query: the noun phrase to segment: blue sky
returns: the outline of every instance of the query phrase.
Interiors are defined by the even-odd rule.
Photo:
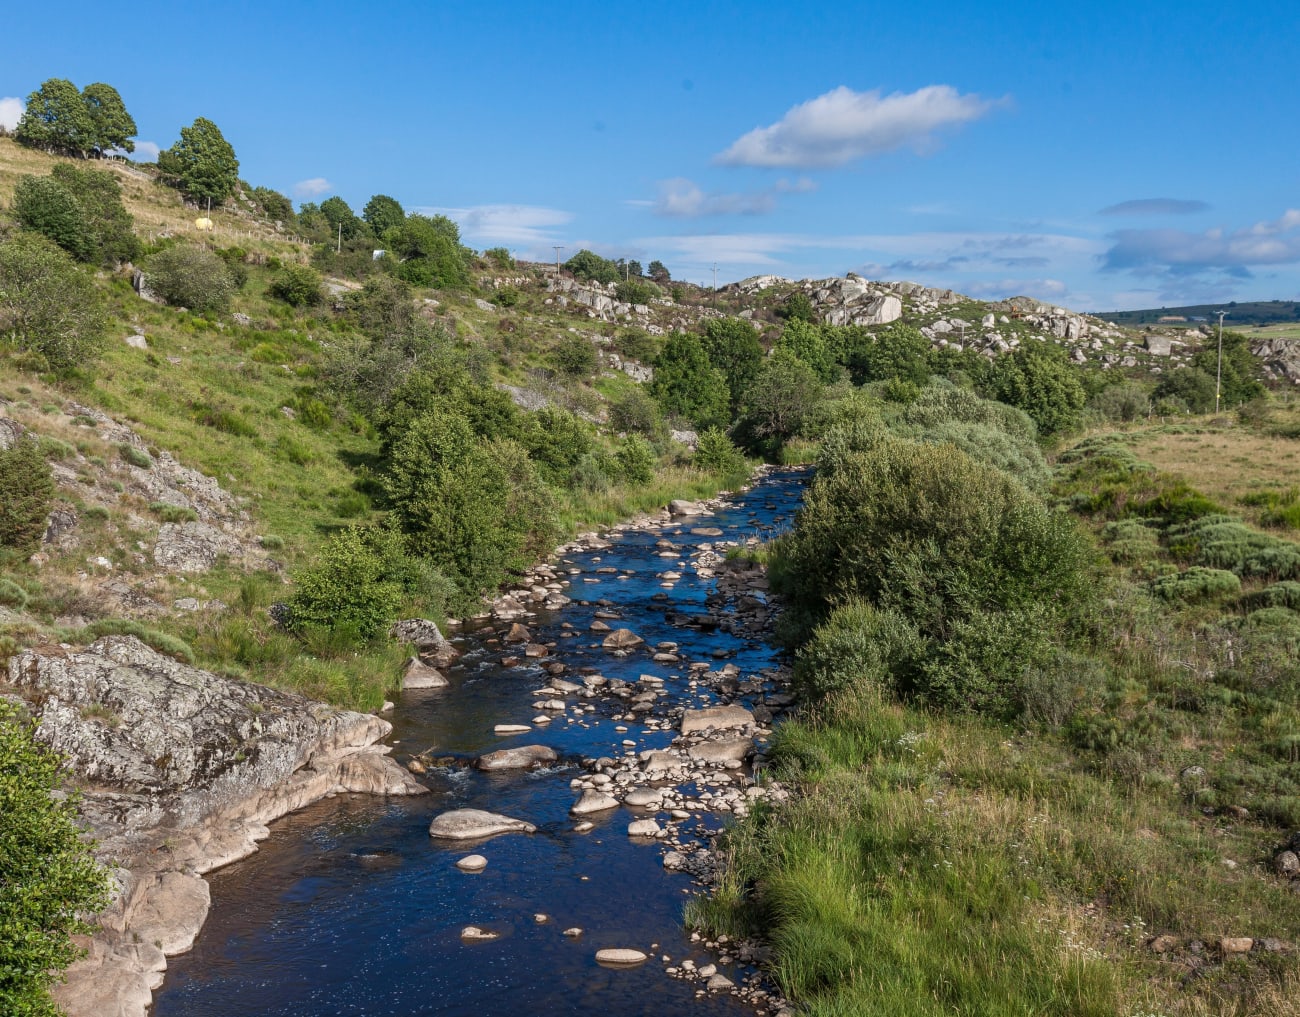
[[[609,256],[661,259],[679,279],[724,282],[767,271],[796,278],[858,272],[871,278],[916,280],[990,299],[1023,292],[1074,308],[1095,310],[1251,299],[1300,299],[1300,92],[1293,63],[1300,43],[1300,3],[1292,2],[918,3],[907,4],[544,3],[139,3],[107,16],[102,4],[19,5],[6,13],[0,97],[23,98],[49,76],[115,84],[139,124],[141,140],[166,148],[197,115],[214,119],[235,147],[245,179],[312,201],[337,193],[359,210],[373,192],[454,216],[472,247],[507,246],[523,257],[567,257],[584,245]],[[21,107],[0,98],[0,123]]]

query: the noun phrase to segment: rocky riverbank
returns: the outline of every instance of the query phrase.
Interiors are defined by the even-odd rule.
[[[376,744],[392,729],[386,721],[203,671],[161,654],[132,637],[106,637],[79,651],[60,645],[24,650],[9,661],[8,684],[38,722],[38,736],[66,757],[82,788],[81,811],[101,861],[111,869],[117,886],[112,905],[96,919],[100,929],[83,942],[88,956],[71,967],[55,998],[71,1017],[144,1017],[166,968],[166,958],[189,950],[208,913],[209,893],[203,874],[255,852],[270,822],[326,796],[344,792],[407,795],[426,791]]]

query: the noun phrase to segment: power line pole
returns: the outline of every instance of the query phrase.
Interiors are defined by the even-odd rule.
[[[1218,353],[1216,373],[1216,392],[1215,413],[1218,414],[1220,406],[1222,361],[1222,353],[1223,319],[1228,312],[1221,310],[1217,313],[1219,318],[1218,329]]]
[[[553,245],[556,255],[556,267],[559,268],[560,266],[560,252],[565,248],[561,245]]]
[[[717,264],[715,260],[712,267],[713,287],[715,292],[717,288]]]
[[[336,255],[341,253],[341,233],[342,221],[338,225],[338,232],[336,248]]]

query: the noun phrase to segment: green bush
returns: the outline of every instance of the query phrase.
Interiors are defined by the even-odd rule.
[[[1155,595],[1168,601],[1191,602],[1214,599],[1239,593],[1241,589],[1241,581],[1235,573],[1219,569],[1193,566],[1186,571],[1156,578],[1152,584],[1152,590]]]
[[[1087,403],[1086,408],[1100,418],[1108,421],[1129,422],[1146,417],[1151,411],[1151,401],[1147,388],[1136,382],[1130,381],[1122,381],[1106,387],[1092,396]]]
[[[95,238],[79,203],[69,189],[52,177],[23,176],[14,190],[13,210],[16,219],[22,226],[45,236],[79,261],[92,261],[95,255]]]
[[[170,305],[187,308],[197,314],[223,314],[228,310],[234,290],[233,282],[223,259],[212,252],[190,244],[179,244],[161,251],[149,260],[146,275],[149,287]]]
[[[632,433],[627,435],[621,442],[615,454],[615,459],[621,476],[624,481],[635,486],[645,486],[653,480],[657,459],[653,447],[641,434]]]
[[[699,336],[678,332],[669,337],[655,363],[655,375],[650,387],[651,393],[667,415],[683,418],[698,427],[725,426],[730,422],[730,393],[725,374],[713,365]]]
[[[29,597],[26,591],[16,583],[5,577],[0,577],[0,605],[21,611],[27,605]]]
[[[992,383],[993,393],[1001,401],[1024,410],[1037,426],[1040,434],[1048,438],[1076,428],[1081,421],[1086,395],[1078,376],[1078,370],[1058,347],[1047,343],[1024,344],[1012,354],[1000,356],[995,362]]]
[[[367,641],[384,632],[396,619],[405,595],[402,579],[410,570],[398,543],[385,534],[352,527],[337,534],[325,544],[313,564],[295,577],[295,590],[288,601],[290,630],[301,633],[312,629],[339,630]]]
[[[163,523],[182,523],[197,520],[198,516],[194,509],[184,506],[160,502],[154,502],[149,505],[149,509],[157,515]]]
[[[664,426],[658,405],[642,387],[638,386],[627,390],[610,401],[608,416],[610,428],[617,433],[634,433],[655,437],[665,432]]]
[[[900,677],[909,673],[924,650],[925,642],[913,626],[897,611],[881,610],[862,600],[851,600],[834,609],[799,651],[794,670],[794,683],[801,693],[818,699],[841,691],[884,700],[900,690]]]
[[[122,443],[117,448],[123,461],[133,466],[144,469],[151,469],[154,465],[151,457],[146,451],[126,443]]]
[[[615,299],[621,302],[631,304],[647,304],[661,293],[660,288],[650,281],[635,278],[616,283],[615,291]]]
[[[589,340],[579,335],[565,335],[559,342],[551,355],[562,373],[573,378],[585,378],[590,376],[598,367],[598,358],[596,350]]]
[[[1300,581],[1284,581],[1270,585],[1243,598],[1243,605],[1250,608],[1283,607],[1300,612]]]
[[[1171,528],[1168,534],[1168,542],[1171,552],[1196,564],[1230,571],[1243,578],[1300,579],[1300,546],[1254,530],[1236,518],[1224,515],[1207,515],[1186,524]]]
[[[1129,518],[1108,523],[1102,530],[1101,536],[1112,559],[1119,563],[1134,564],[1151,561],[1157,557],[1160,549],[1159,534],[1154,528],[1135,518]]]
[[[13,703],[0,699],[0,873],[0,1012],[18,1017],[54,1017],[62,1012],[49,998],[49,990],[65,968],[81,954],[71,937],[92,931],[84,917],[95,914],[109,903],[109,880],[94,859],[79,822],[77,793],[66,794],[62,760],[36,739],[33,723],[21,718]]]
[[[50,469],[36,440],[23,436],[7,449],[0,449],[0,546],[25,557],[39,547],[53,501],[55,488]]]
[[[67,254],[41,235],[20,233],[0,242],[0,337],[22,350],[28,351],[55,373],[66,374],[91,364],[101,352],[105,321],[100,294],[89,278],[74,266]]]
[[[725,476],[743,469],[745,465],[745,457],[722,429],[712,428],[706,430],[698,436],[697,444],[691,463],[697,468],[716,475]]]
[[[268,287],[268,291],[271,296],[294,307],[316,306],[324,301],[324,294],[321,275],[310,267],[301,265],[290,265],[282,268]]]
[[[604,258],[587,249],[582,249],[563,264],[565,268],[577,278],[603,283],[617,283],[623,276],[614,262]]]
[[[548,406],[527,417],[528,430],[521,436],[521,441],[544,478],[550,483],[562,485],[568,484],[571,475],[578,462],[592,449],[593,433],[591,426],[574,414],[558,408]]]

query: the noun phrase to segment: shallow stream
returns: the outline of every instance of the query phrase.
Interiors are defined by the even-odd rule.
[[[663,869],[663,845],[627,837],[627,822],[654,813],[623,807],[589,817],[595,828],[575,833],[573,778],[586,775],[578,760],[668,746],[674,734],[612,717],[628,704],[600,697],[570,702],[595,705],[595,712],[566,714],[525,734],[499,738],[493,725],[530,722],[547,676],[538,665],[559,660],[575,682],[584,666],[634,683],[644,673],[665,679],[656,715],[675,705],[709,706],[717,700],[704,684],[689,687],[688,662],[735,663],[745,679],[774,666],[774,651],[763,642],[677,624],[686,616],[702,614],[715,581],[697,576],[692,565],[699,545],[769,536],[789,525],[808,475],[801,471],[780,471],[713,513],[610,536],[611,547],[564,555],[560,564],[571,571],[568,607],[523,619],[536,643],[556,643],[548,658],[518,667],[501,664],[520,649],[499,643],[499,625],[463,633],[448,689],[403,692],[392,717],[395,758],[426,751],[466,759],[506,746],[544,743],[559,752],[561,763],[539,771],[486,773],[459,766],[432,768],[423,776],[431,795],[391,800],[340,794],[278,822],[258,854],[210,875],[213,909],[191,953],[171,959],[166,981],[155,995],[155,1017],[351,1017],[357,1015],[516,1017],[518,1013],[743,1015],[752,1011],[729,993],[698,996],[699,983],[669,978],[661,958],[715,960],[681,929],[682,908],[693,887],[691,877]],[[453,808],[484,808],[534,823],[537,833],[508,835],[470,846],[430,840],[427,827],[434,815]],[[587,631],[598,610],[615,613],[648,644],[621,660],[602,649],[600,633]],[[648,963],[629,969],[602,968],[594,954],[602,947],[633,947],[651,954]],[[659,642],[677,642],[680,664],[653,664],[652,649]],[[468,875],[453,864],[471,851],[487,856],[487,869]],[[494,941],[464,942],[460,931],[470,924],[501,934]],[[681,549],[677,557],[664,557],[656,542],[667,539]],[[682,573],[669,589],[658,576],[668,569]],[[705,812],[692,821],[717,826],[717,817]],[[715,527],[723,536],[693,535],[690,530]]]

